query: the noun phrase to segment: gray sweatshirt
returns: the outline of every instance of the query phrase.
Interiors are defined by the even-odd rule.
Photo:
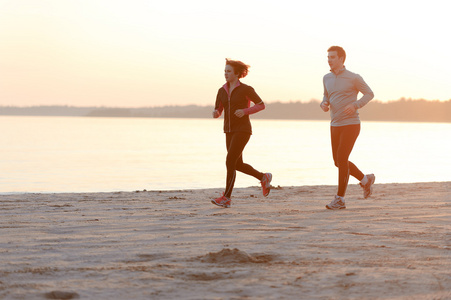
[[[324,94],[322,103],[330,104],[331,126],[343,126],[347,125],[360,124],[359,114],[357,110],[366,105],[374,96],[373,92],[360,75],[354,73],[349,71],[345,67],[336,74],[331,72],[323,76]],[[347,116],[344,112],[344,107],[352,103],[356,109],[355,113]],[[360,91],[364,95],[357,101],[357,96]]]

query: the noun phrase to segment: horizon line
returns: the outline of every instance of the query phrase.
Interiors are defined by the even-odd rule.
[[[79,106],[68,104],[47,104],[25,105],[0,105],[0,108],[4,107],[13,108],[25,108],[48,107],[57,107],[80,108],[120,108],[124,109],[147,108],[170,107],[181,107],[194,106],[203,107],[214,106],[213,101],[212,104],[168,104],[164,105],[144,106],[109,106],[103,105],[83,106]],[[410,102],[451,102],[451,98],[447,100],[429,99],[425,99],[421,98],[417,99],[402,97],[396,100],[388,100],[384,101],[377,99],[371,100],[371,102],[375,102],[385,104],[396,102],[403,102],[401,101]],[[322,101],[318,99],[311,99],[307,101],[301,100],[280,101],[282,100],[264,101],[266,105],[277,104],[295,104],[299,103],[304,104],[315,103],[319,103]]]

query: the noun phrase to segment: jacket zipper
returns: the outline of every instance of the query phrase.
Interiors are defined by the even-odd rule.
[[[228,121],[229,125],[229,132],[231,132],[231,97],[234,90],[235,92],[235,90],[240,84],[240,82],[238,82],[238,83],[234,88],[232,91],[232,92],[227,91],[227,89],[226,89],[228,97],[228,108],[229,112],[228,115],[229,123]]]
[[[228,103],[229,112],[228,114],[229,120],[228,124],[229,122],[229,132],[231,132],[231,92],[229,96],[228,94]]]

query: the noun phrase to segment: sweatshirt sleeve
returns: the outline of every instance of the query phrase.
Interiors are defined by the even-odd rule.
[[[365,106],[368,102],[374,98],[374,94],[370,87],[368,86],[361,76],[357,74],[355,80],[355,86],[358,91],[364,95],[358,100],[359,101],[354,102],[354,106],[357,110]]]
[[[321,103],[322,104],[324,103],[329,105],[330,104],[329,99],[329,95],[327,91],[325,81],[325,76],[323,79],[323,99]]]

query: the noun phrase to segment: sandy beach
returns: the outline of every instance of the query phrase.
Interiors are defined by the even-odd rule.
[[[335,193],[336,186],[274,187],[268,198],[262,197],[259,186],[235,189],[231,208],[226,209],[212,205],[210,199],[219,196],[223,189],[118,192],[112,193],[84,193],[0,195],[0,299],[7,299],[451,299],[451,182],[403,184],[376,184],[373,196],[363,200],[361,188],[354,184],[349,186],[346,201],[347,209],[336,211],[324,209]]]

